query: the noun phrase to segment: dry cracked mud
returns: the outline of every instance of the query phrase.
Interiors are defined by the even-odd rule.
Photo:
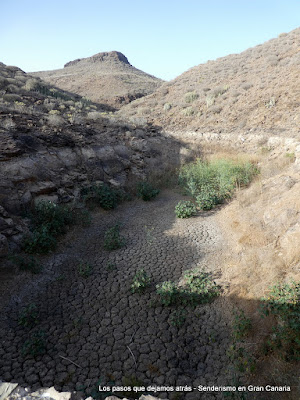
[[[92,223],[89,227],[67,233],[56,252],[46,258],[43,273],[35,277],[12,296],[1,315],[0,338],[0,375],[2,379],[28,385],[34,388],[55,386],[56,390],[67,391],[96,387],[99,382],[104,385],[112,380],[121,385],[125,376],[129,382],[134,377],[143,385],[189,385],[195,388],[199,385],[228,385],[232,383],[230,368],[226,353],[230,343],[230,327],[226,317],[224,297],[220,296],[213,303],[185,308],[186,322],[179,328],[171,323],[176,308],[159,306],[155,301],[155,285],[169,279],[179,284],[184,271],[197,268],[212,272],[215,279],[219,278],[223,251],[225,245],[213,213],[200,213],[191,219],[175,219],[174,207],[183,196],[173,191],[163,191],[153,202],[145,202],[138,200],[124,203],[111,212],[101,211],[94,214]],[[36,330],[44,330],[46,340],[46,353],[35,358],[22,355],[22,348],[25,342]],[[121,233],[126,239],[126,245],[118,250],[106,251],[103,246],[105,230],[116,222],[120,223]],[[30,303],[36,303],[38,310],[38,326],[26,329],[18,323],[21,310]],[[142,293],[132,293],[130,288],[135,274],[142,267],[151,278],[151,286]],[[85,262],[92,266],[91,274],[85,278],[79,272],[79,265]],[[196,390],[182,396],[187,400],[199,398],[199,394]],[[221,393],[208,395],[202,394],[201,398],[214,399],[223,398]],[[156,395],[163,398],[173,398],[170,393],[163,392]]]

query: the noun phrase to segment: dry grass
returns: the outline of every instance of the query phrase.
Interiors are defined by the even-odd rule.
[[[187,131],[193,130],[210,131],[215,131],[219,129],[223,132],[258,130],[277,133],[284,132],[297,134],[299,122],[296,117],[299,113],[299,72],[297,67],[299,64],[300,28],[287,34],[245,51],[240,54],[234,54],[201,64],[185,72],[173,81],[163,84],[161,88],[151,95],[146,97],[143,106],[143,110],[153,108],[153,112],[145,116],[152,122],[165,128]],[[193,115],[182,111],[187,103],[191,103],[196,111]],[[161,111],[165,103],[171,103],[173,113],[162,113]],[[135,101],[120,111],[124,116],[131,112],[131,107],[135,107]],[[148,106],[149,101],[155,99],[157,103],[156,107]]]

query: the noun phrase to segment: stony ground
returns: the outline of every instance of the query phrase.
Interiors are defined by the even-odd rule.
[[[184,220],[175,218],[174,207],[183,196],[174,192],[164,191],[152,203],[136,200],[123,204],[113,211],[100,211],[94,215],[92,224],[80,232],[69,232],[54,255],[48,256],[42,275],[33,276],[31,284],[24,287],[10,301],[1,317],[0,332],[0,375],[3,380],[27,384],[34,388],[54,386],[58,390],[64,391],[89,389],[113,381],[119,384],[135,385],[137,381],[142,385],[212,385],[232,385],[226,353],[230,343],[229,328],[222,296],[210,304],[185,309],[186,320],[182,327],[175,327],[172,322],[176,311],[175,307],[161,307],[156,302],[155,285],[169,279],[179,283],[185,270],[197,268],[212,272],[218,282],[224,245],[213,213],[203,213],[193,218]],[[109,252],[103,248],[104,233],[108,227],[117,222],[121,224],[121,233],[126,239],[126,247]],[[24,344],[38,330],[45,331],[46,353],[38,357],[23,356],[21,351]],[[22,307],[34,302],[38,306],[39,321],[36,328],[23,328],[18,322]],[[143,294],[131,293],[130,287],[135,274],[140,267],[144,269],[151,278],[151,285]],[[92,267],[91,274],[85,278],[79,272],[80,265],[87,263]],[[184,399],[198,399],[200,394],[195,391],[184,395]],[[224,398],[216,394],[200,396],[207,399]],[[171,398],[170,393],[160,393],[158,397]]]

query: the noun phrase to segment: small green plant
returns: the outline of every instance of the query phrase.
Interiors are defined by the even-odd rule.
[[[51,202],[42,201],[38,203],[29,215],[31,222],[31,234],[25,237],[23,243],[25,252],[32,253],[45,254],[54,249],[57,243],[56,238],[60,235],[66,232],[66,227],[74,222],[73,215],[73,211],[70,207],[60,206]]]
[[[188,218],[196,214],[197,211],[195,205],[190,201],[179,201],[175,208],[175,213],[178,218]]]
[[[156,291],[160,299],[162,305],[167,306],[173,305],[177,302],[179,294],[179,291],[176,284],[174,282],[170,281],[166,281],[162,283],[157,285],[156,286]]]
[[[241,346],[236,344],[232,344],[228,349],[227,351],[227,355],[233,366],[236,371],[240,373],[244,373],[248,374],[254,372],[256,367],[255,359],[253,357],[245,348]]]
[[[182,327],[184,324],[186,320],[186,311],[183,309],[179,309],[172,312],[170,318],[170,323],[174,326],[178,328]]]
[[[136,273],[133,279],[133,281],[131,285],[131,289],[132,293],[141,292],[143,292],[150,284],[150,278],[146,273],[144,269],[139,269]]]
[[[125,238],[121,236],[120,231],[120,226],[121,225],[117,224],[110,228],[105,232],[104,239],[104,248],[107,250],[115,250],[125,246]]]
[[[246,316],[243,310],[236,309],[234,312],[233,330],[232,333],[234,339],[236,340],[240,340],[247,336],[251,330],[252,326],[251,320],[247,317]]]
[[[155,239],[154,240],[153,232],[155,228],[150,226],[145,225],[144,228],[145,228],[146,238],[147,244],[152,245],[152,243],[153,243]]]
[[[24,236],[23,248],[24,246],[24,251],[30,254],[46,254],[52,250],[56,247],[57,241],[55,237],[51,233],[47,226],[41,226],[33,231],[31,235]]]
[[[21,255],[11,256],[11,260],[18,266],[20,270],[24,271],[28,271],[34,274],[40,273],[42,268],[41,266],[37,261],[36,259],[31,256],[24,255],[24,256]]]
[[[41,330],[38,331],[33,333],[30,338],[24,344],[22,350],[22,355],[25,356],[29,355],[35,358],[36,356],[44,354],[46,351],[46,347],[45,332]]]
[[[78,270],[79,275],[84,278],[88,278],[91,275],[93,267],[92,269],[92,267],[89,263],[85,262],[80,262]]]
[[[145,201],[149,201],[156,197],[159,193],[160,192],[159,189],[155,189],[150,183],[145,181],[146,182],[139,182],[137,185],[137,196],[141,198]]]
[[[106,269],[109,271],[112,271],[116,269],[116,264],[115,264],[111,262],[106,265]]]
[[[187,271],[184,276],[185,281],[185,285],[182,291],[182,302],[185,304],[195,306],[193,305],[207,303],[211,301],[220,294],[220,288],[214,281],[212,277],[211,273],[202,271]]]
[[[271,97],[269,101],[265,102],[266,109],[267,108],[272,108],[276,105],[276,101],[275,97]]]
[[[38,319],[39,321],[38,315],[38,311],[37,307],[35,303],[30,303],[29,305],[24,308],[20,314],[20,316],[18,322],[21,325],[26,328],[32,328],[38,324]]]
[[[287,153],[286,152],[285,157],[291,160],[292,161],[296,160],[295,159],[295,153],[293,152],[291,153]]]
[[[113,189],[108,185],[104,183],[100,185],[93,185],[82,189],[81,194],[85,202],[91,206],[99,206],[106,210],[114,209],[117,205],[121,199],[119,198],[121,197],[119,192]]]
[[[300,361],[300,301],[300,282],[293,281],[290,283],[281,283],[271,287],[267,296],[262,299],[261,313],[265,316],[273,315],[276,320],[276,325],[274,325],[272,334],[267,341],[267,347],[271,350],[277,350],[282,357],[287,361],[294,360]]]

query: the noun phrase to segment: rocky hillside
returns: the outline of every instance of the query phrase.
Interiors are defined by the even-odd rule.
[[[99,106],[87,101],[81,97],[72,95],[50,86],[41,80],[31,77],[18,68],[6,66],[1,63],[0,68],[0,256],[15,248],[21,239],[23,228],[17,216],[32,206],[34,202],[44,199],[60,202],[69,202],[77,199],[81,187],[103,181],[119,187],[128,186],[132,182],[143,179],[146,173],[158,166],[163,167],[164,163],[177,163],[180,157],[178,144],[172,140],[174,152],[170,155],[166,151],[172,141],[162,136],[158,130],[149,125],[139,126],[139,120],[123,121],[106,112]]]
[[[300,88],[300,77],[299,73],[300,59],[300,28],[287,33],[281,33],[279,37],[245,51],[240,54],[234,54],[201,64],[187,71],[171,82],[165,83],[153,94],[138,100],[123,108],[120,112],[125,115],[133,115],[138,112],[142,116],[147,117],[149,121],[173,131],[234,132],[263,131],[276,134],[288,132],[289,136],[299,134]]]
[[[137,69],[130,64],[125,56],[119,52],[114,51],[99,53],[91,57],[79,59],[66,63],[63,69],[48,71],[43,71],[32,73],[32,75],[41,77],[44,80],[62,89],[79,94],[99,103],[104,103],[114,107],[117,109],[131,101],[149,94],[161,85],[163,81],[142,71]]]

